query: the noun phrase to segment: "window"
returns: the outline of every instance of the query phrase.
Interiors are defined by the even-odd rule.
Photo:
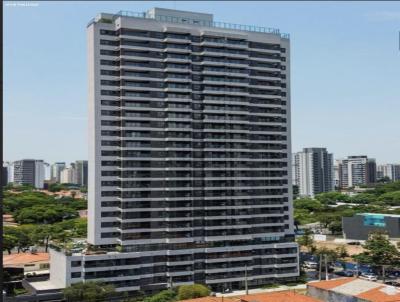
[[[71,278],[80,278],[81,276],[81,272],[72,272],[71,274]]]

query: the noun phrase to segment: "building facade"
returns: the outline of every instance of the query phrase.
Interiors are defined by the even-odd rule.
[[[367,240],[371,232],[378,231],[382,231],[388,234],[388,238],[399,240],[400,238],[400,215],[383,214],[369,213],[364,213],[362,214],[357,214],[351,217],[342,217],[343,238],[351,240]]]
[[[400,180],[400,164],[385,164],[383,165],[378,165],[377,172],[377,177],[378,181],[380,179],[387,178],[391,181],[396,181]]]
[[[8,167],[4,166],[2,168],[2,175],[1,182],[2,186],[7,186],[8,182],[8,177],[9,179],[8,172]]]
[[[18,185],[31,185],[38,189],[42,189],[44,185],[45,169],[43,160],[24,159],[19,161],[15,161],[13,164],[13,174],[14,172],[13,182]]]
[[[52,182],[61,183],[61,172],[65,169],[66,165],[65,162],[59,162],[52,164],[50,170],[50,179]]]
[[[51,258],[58,265],[51,265],[51,280],[60,286],[84,280],[102,280],[113,284],[121,291],[151,291],[184,284],[204,283],[216,290],[244,288],[245,274],[251,287],[296,278],[299,274],[297,245],[294,241],[290,155],[291,151],[290,124],[290,50],[288,36],[280,34],[278,30],[214,22],[212,15],[155,8],[143,14],[124,13],[99,15],[88,25],[89,96],[88,244],[104,254],[79,253],[67,256],[53,249]]]
[[[80,160],[78,161],[76,161],[74,165],[75,173],[75,183],[80,185],[82,186],[86,186],[87,188],[88,182],[88,161]]]
[[[375,159],[368,158],[367,156],[350,156],[345,159],[339,160],[338,161],[339,184],[340,188],[348,188],[356,186],[369,184],[376,183],[376,164]]]
[[[299,196],[308,196],[313,197],[317,194],[334,190],[334,180],[333,159],[333,155],[327,152],[326,148],[304,148],[303,151],[296,153],[294,157],[294,167],[295,182],[299,189]]]

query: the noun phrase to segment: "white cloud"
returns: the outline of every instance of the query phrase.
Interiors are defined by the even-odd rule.
[[[370,21],[378,22],[395,21],[400,21],[400,11],[379,11],[377,12],[373,12],[365,14],[365,17]]]

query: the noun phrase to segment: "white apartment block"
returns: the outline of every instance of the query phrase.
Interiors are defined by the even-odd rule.
[[[391,181],[396,181],[400,180],[400,164],[385,164],[383,165],[378,165],[377,169],[377,173],[379,173],[380,178],[388,177]]]
[[[88,248],[80,252],[59,252],[52,249],[51,282],[59,288],[85,280],[99,280],[114,284],[119,291],[154,291],[184,284],[204,283],[216,290],[243,289],[246,270],[250,287],[292,279],[299,275],[298,248],[294,240],[291,179],[290,94],[290,48],[289,37],[275,29],[214,22],[213,15],[156,8],[144,13],[99,14],[88,26],[89,92],[89,167],[88,190]]]
[[[347,159],[338,160],[339,184],[340,188],[349,188],[361,185],[371,184],[376,182],[376,164],[375,160],[362,155],[363,156],[348,156]]]
[[[295,182],[299,189],[299,196],[308,196],[313,197],[317,194],[334,190],[334,180],[333,159],[333,155],[327,152],[326,148],[304,148],[303,151],[299,152],[294,155],[294,168]]]
[[[66,165],[65,162],[59,162],[52,164],[50,168],[50,180],[53,182],[61,183],[61,172],[65,169]]]

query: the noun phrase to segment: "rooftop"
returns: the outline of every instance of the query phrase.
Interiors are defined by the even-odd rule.
[[[280,30],[276,28],[255,26],[253,25],[247,25],[224,22],[214,21],[212,14],[199,13],[195,12],[174,10],[159,8],[154,8],[144,12],[120,11],[113,15],[112,18],[114,20],[119,17],[126,17],[146,19],[152,19],[158,21],[171,23],[188,24],[194,26],[229,29],[251,32],[253,32],[273,34],[285,39],[289,39],[289,34],[285,33],[280,33]],[[87,26],[102,19],[98,17],[91,20]]]
[[[5,267],[9,267],[27,264],[30,264],[38,262],[49,262],[50,258],[49,253],[43,253],[39,252],[34,254],[28,253],[19,253],[7,255],[3,254],[3,264]]]
[[[308,287],[313,287],[321,289],[326,290],[332,291],[336,293],[348,296],[352,296],[371,302],[389,302],[400,301],[400,290],[392,286],[384,285],[380,283],[365,280],[356,278],[341,278],[325,281],[311,282],[307,283]]]
[[[297,293],[293,291],[277,291],[275,292],[264,293],[245,295],[241,296],[223,297],[207,297],[185,300],[179,302],[323,302],[314,298]]]

